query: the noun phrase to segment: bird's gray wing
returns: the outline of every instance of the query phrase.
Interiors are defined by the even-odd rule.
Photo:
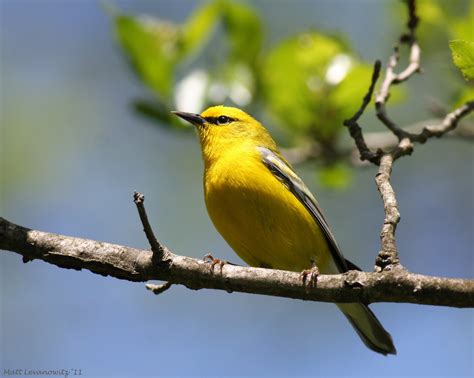
[[[318,203],[304,183],[284,160],[271,150],[265,147],[258,147],[263,163],[271,172],[305,207],[310,213],[323,232],[329,244],[332,257],[340,273],[348,271],[348,265],[340,250]],[[350,263],[351,267],[356,265]]]

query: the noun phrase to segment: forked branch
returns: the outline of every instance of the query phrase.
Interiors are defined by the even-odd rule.
[[[440,123],[427,125],[418,133],[412,133],[401,127],[387,115],[386,105],[389,99],[391,87],[406,81],[421,70],[421,51],[416,39],[415,31],[419,21],[416,11],[416,5],[415,0],[407,0],[408,20],[407,24],[408,32],[402,35],[399,40],[400,44],[408,44],[410,51],[409,64],[399,74],[395,73],[395,69],[399,61],[399,46],[395,45],[394,52],[388,62],[386,72],[379,91],[375,95],[375,104],[376,114],[379,119],[398,139],[398,143],[392,148],[387,151],[382,150],[382,145],[375,152],[369,149],[365,141],[361,126],[358,122],[370,101],[372,97],[376,83],[380,75],[381,67],[380,61],[376,61],[373,71],[372,79],[367,93],[359,109],[352,118],[345,121],[344,125],[348,127],[350,133],[359,151],[361,160],[367,160],[379,167],[376,177],[376,184],[382,198],[384,206],[385,217],[380,235],[382,248],[377,257],[375,269],[376,272],[398,269],[405,269],[401,266],[396,243],[396,228],[400,218],[395,192],[390,181],[393,165],[396,159],[412,153],[414,148],[414,143],[425,143],[430,137],[439,137],[456,128],[460,119],[474,110],[474,101],[470,101],[447,115]]]

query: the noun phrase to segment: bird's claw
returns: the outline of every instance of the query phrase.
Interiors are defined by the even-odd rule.
[[[225,264],[227,264],[227,261],[216,258],[215,258],[209,253],[203,257],[204,262],[209,263],[211,272],[214,273],[214,269],[217,264],[220,268],[220,272],[222,275],[222,269]]]
[[[304,286],[307,290],[316,287],[317,283],[317,279],[320,273],[319,270],[316,265],[312,265],[314,266],[310,269],[303,270],[300,275],[301,278]]]

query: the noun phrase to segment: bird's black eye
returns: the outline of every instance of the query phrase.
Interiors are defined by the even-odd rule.
[[[232,120],[229,117],[222,115],[217,118],[217,124],[219,125],[223,125],[227,124]]]

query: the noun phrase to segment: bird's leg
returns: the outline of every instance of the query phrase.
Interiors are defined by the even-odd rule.
[[[214,273],[214,268],[217,264],[220,268],[220,272],[222,275],[222,269],[225,264],[229,264],[228,263],[227,261],[216,258],[215,258],[209,253],[203,257],[204,262],[209,263],[210,263],[210,268],[212,273]]]
[[[311,263],[312,267],[309,269],[303,270],[300,275],[301,278],[306,289],[312,288],[316,287],[317,281],[318,276],[320,273],[315,261],[311,259]]]

